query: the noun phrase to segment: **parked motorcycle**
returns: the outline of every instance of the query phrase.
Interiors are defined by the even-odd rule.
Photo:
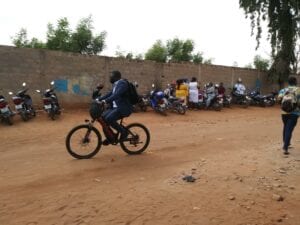
[[[216,111],[220,111],[222,109],[223,103],[223,96],[221,95],[216,95],[211,101],[209,106],[208,109],[212,109]],[[207,96],[205,92],[203,91],[199,91],[199,101],[197,105],[198,110],[199,109],[203,109],[207,108],[206,105],[207,100]]]
[[[32,102],[31,96],[25,93],[28,91],[28,88],[24,88],[26,87],[26,83],[24,82],[22,85],[24,89],[17,92],[15,96],[12,97],[13,103],[15,104],[15,108],[18,113],[21,117],[23,121],[27,121],[31,118],[36,116],[36,113],[33,107]],[[13,95],[13,92],[9,92],[10,95]]]
[[[167,101],[167,108],[172,111],[177,113],[183,115],[186,113],[186,107],[182,104],[184,104],[184,100],[182,99],[177,98],[170,94],[172,93],[170,87],[170,85],[169,84],[167,89],[165,89],[164,94]]]
[[[250,103],[251,105],[255,105],[263,107],[266,107],[268,103],[268,101],[266,97],[266,96],[260,94],[260,91],[258,89],[254,89],[256,90],[252,90],[249,94],[250,99],[251,97]]]
[[[13,119],[12,121],[14,114],[11,110],[8,103],[4,97],[5,96],[0,95],[0,121],[9,124],[7,125],[12,125],[13,123]]]
[[[166,116],[167,106],[167,100],[163,91],[159,90],[156,89],[154,84],[152,84],[152,91],[150,93],[150,103],[153,110],[161,114]]]
[[[149,96],[145,94],[143,95],[138,95],[138,100],[137,105],[136,103],[133,107],[133,111],[136,112],[140,111],[145,112],[147,111],[147,107],[150,105],[149,100]],[[136,88],[137,90],[138,88],[138,83],[136,82],[134,82],[134,84]]]
[[[276,103],[276,97],[278,94],[278,92],[276,91],[271,92],[270,94],[268,94],[265,96],[267,100],[267,106],[274,106]]]
[[[145,112],[147,111],[147,107],[148,107],[150,103],[149,102],[149,96],[145,94],[146,95],[139,95],[138,98],[138,102],[135,106],[134,104],[134,112],[136,112],[140,110],[141,111]]]
[[[232,96],[230,95],[222,95],[223,99],[223,106],[229,108],[231,107],[232,101]]]
[[[231,92],[232,96],[232,103],[239,105],[240,105],[245,108],[246,108],[250,105],[251,99],[248,95],[244,94],[239,94],[234,91]]]
[[[51,86],[50,88],[45,90],[42,94],[43,98],[44,109],[47,113],[49,117],[53,120],[54,120],[61,114],[61,110],[58,101],[58,99],[54,91],[54,82],[53,80],[50,84]],[[39,93],[41,93],[41,91],[39,90],[35,90]]]

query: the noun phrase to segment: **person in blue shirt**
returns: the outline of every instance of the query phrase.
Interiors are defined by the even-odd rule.
[[[104,104],[109,104],[109,109],[104,112],[102,116],[105,122],[109,125],[116,130],[120,132],[121,136],[120,135],[120,140],[125,140],[128,135],[127,130],[122,127],[117,121],[125,117],[127,117],[131,114],[133,109],[132,105],[129,100],[128,96],[128,92],[129,86],[127,81],[123,79],[119,71],[112,71],[110,75],[110,81],[113,86],[111,91],[102,97],[97,100],[100,101]],[[107,138],[103,143],[105,145],[111,144]]]
[[[289,113],[282,111],[283,130],[283,150],[285,155],[289,154],[288,148],[289,148],[291,144],[290,142],[292,137],[292,133],[294,129],[297,124],[298,117],[300,116],[300,89],[297,85],[297,79],[294,77],[290,77],[288,80],[288,87],[283,89],[279,91],[278,100],[280,100],[281,101],[287,92],[292,92],[295,94],[296,100],[296,109]]]

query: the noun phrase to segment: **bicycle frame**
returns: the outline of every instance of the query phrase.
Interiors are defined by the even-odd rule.
[[[113,138],[113,142],[110,144],[117,145],[119,143],[119,139],[120,133],[118,130],[117,133],[114,133],[110,126],[106,123],[102,117],[101,117],[97,119],[93,119],[90,121],[91,120],[86,120],[91,128],[92,127],[95,125],[93,125],[95,121],[98,121],[102,128],[105,136],[109,135],[110,138]],[[124,128],[132,135],[134,136],[134,134],[124,126],[123,125],[123,119],[122,117],[119,124]],[[90,131],[89,129],[84,138],[84,141],[88,141],[89,140],[88,138],[90,134],[91,130]]]

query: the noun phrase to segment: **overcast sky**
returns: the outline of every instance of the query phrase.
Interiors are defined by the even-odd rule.
[[[144,53],[159,39],[163,41],[177,37],[181,39],[193,39],[196,45],[194,51],[202,51],[205,58],[213,58],[213,64],[232,66],[235,62],[242,67],[251,62],[256,54],[269,58],[270,46],[264,35],[261,46],[256,52],[255,50],[256,42],[255,37],[251,35],[250,20],[245,18],[243,10],[239,8],[239,0],[139,0],[50,0],[5,0],[0,3],[1,8],[0,21],[0,45],[12,45],[11,38],[23,27],[27,29],[29,38],[36,37],[45,42],[48,22],[55,24],[60,17],[67,17],[73,29],[81,18],[92,15],[95,28],[94,32],[99,33],[103,30],[107,31],[106,48],[100,55],[113,56],[118,49],[125,52]]]

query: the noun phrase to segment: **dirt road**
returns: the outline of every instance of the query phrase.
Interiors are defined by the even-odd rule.
[[[103,147],[92,160],[75,160],[67,153],[64,142],[67,132],[76,125],[83,123],[88,114],[83,111],[66,111],[58,121],[50,121],[43,113],[31,121],[25,123],[16,118],[15,123],[12,127],[0,126],[1,137],[0,150],[0,225],[94,225],[109,224],[138,225],[144,224],[163,225],[187,224],[208,225],[271,225],[275,224],[300,225],[300,125],[296,128],[292,143],[291,155],[285,158],[281,151],[281,122],[278,108],[251,108],[247,109],[233,108],[220,112],[190,111],[184,116],[174,114],[164,117],[152,112],[134,114],[127,122],[137,121],[146,125],[151,131],[151,142],[147,152],[138,156],[128,156],[117,146]],[[198,179],[193,183],[188,183],[182,180],[183,175],[192,175]]]

